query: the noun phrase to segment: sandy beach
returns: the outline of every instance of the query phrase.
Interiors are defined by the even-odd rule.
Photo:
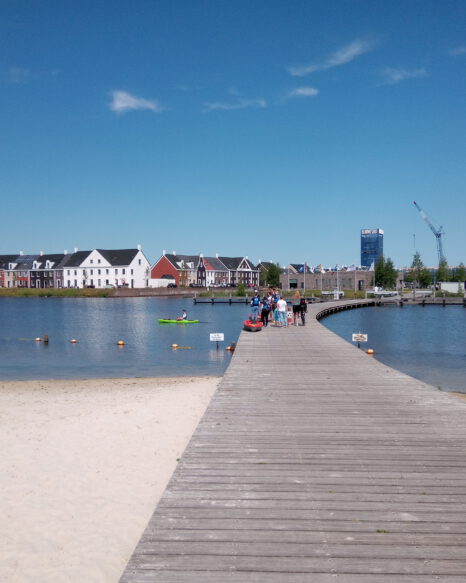
[[[176,378],[0,382],[0,441],[2,445],[0,468],[0,581],[5,582],[63,582],[110,583],[117,582],[188,442],[220,380],[216,377]]]

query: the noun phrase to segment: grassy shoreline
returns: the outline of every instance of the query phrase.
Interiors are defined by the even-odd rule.
[[[41,289],[31,288],[0,288],[0,297],[62,297],[107,297],[111,296],[113,290],[103,289],[89,289],[67,288],[49,288]]]

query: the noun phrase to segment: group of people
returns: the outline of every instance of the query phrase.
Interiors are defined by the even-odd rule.
[[[269,317],[271,323],[278,327],[284,327],[288,326],[288,319],[287,314],[288,310],[288,306],[284,296],[279,294],[275,288],[270,288],[267,294],[261,298],[259,291],[256,291],[250,303],[251,309],[251,322],[257,322],[260,313],[263,326],[267,327],[269,323]],[[303,298],[298,290],[294,292],[291,300],[292,308],[293,320],[292,324],[298,327],[300,319],[302,325],[305,326],[305,315],[307,311],[307,303],[304,297]]]

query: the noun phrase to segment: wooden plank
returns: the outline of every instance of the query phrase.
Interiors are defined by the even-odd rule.
[[[466,403],[383,365],[325,329],[316,319],[324,307],[310,306],[306,327],[268,328],[257,334],[242,333],[230,366],[180,462],[123,575],[120,582],[208,583],[226,580],[235,583],[288,583],[340,581],[344,583],[399,583],[441,581],[466,581],[466,558],[463,551],[466,540]],[[332,309],[340,308],[345,302],[334,302]]]

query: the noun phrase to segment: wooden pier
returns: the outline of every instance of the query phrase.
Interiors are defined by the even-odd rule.
[[[329,305],[310,305],[306,327],[268,328],[257,334],[242,332],[233,360],[187,448],[121,579],[121,583],[331,583],[419,583],[466,582],[466,402],[392,369],[333,334],[318,322],[319,314]],[[341,308],[349,302],[336,302]]]

